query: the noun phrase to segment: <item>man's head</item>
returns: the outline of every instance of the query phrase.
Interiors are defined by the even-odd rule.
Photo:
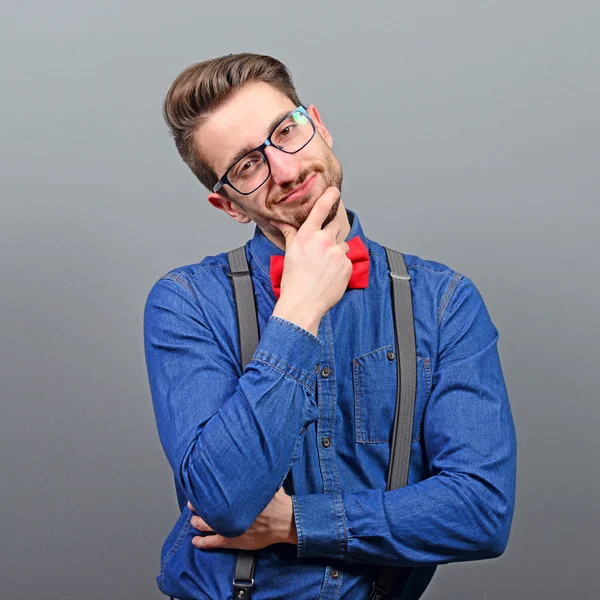
[[[316,200],[329,186],[342,187],[342,169],[331,149],[332,139],[313,104],[289,116],[289,124],[281,121],[301,105],[287,68],[273,57],[244,53],[214,59],[191,65],[178,76],[170,87],[164,102],[164,116],[173,136],[179,154],[203,185],[211,191],[208,197],[210,203],[243,224],[254,220],[269,237],[278,236],[279,230],[268,223],[270,219],[284,222],[299,227],[304,222]],[[255,191],[248,193],[252,186],[239,185],[241,169],[256,168],[257,164],[266,177],[259,177],[258,182],[267,179]],[[240,161],[242,154],[262,145],[277,126],[277,132],[262,152],[246,156]],[[288,146],[282,140],[292,133],[301,138],[297,146]],[[233,185],[226,183],[215,193],[212,188],[226,175]],[[340,200],[334,204],[324,226],[336,216]],[[280,200],[301,185],[302,189],[285,202]],[[257,157],[263,160],[263,164],[257,163]]]

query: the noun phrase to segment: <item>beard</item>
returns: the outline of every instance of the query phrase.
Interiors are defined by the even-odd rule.
[[[304,197],[294,202],[293,206],[278,205],[279,200],[295,188],[302,184],[313,174],[321,174],[324,184],[324,190],[331,186],[337,187],[341,193],[343,177],[343,172],[341,166],[330,150],[325,156],[323,162],[311,165],[302,170],[295,182],[286,184],[279,189],[274,197],[267,200],[267,206],[280,209],[272,218],[291,224],[297,228],[301,227],[308,217],[313,206],[320,194],[316,195],[313,189]],[[321,229],[330,223],[336,217],[339,207],[341,198],[336,200],[322,224]]]

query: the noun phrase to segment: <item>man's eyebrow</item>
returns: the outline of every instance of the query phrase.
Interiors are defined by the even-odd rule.
[[[231,167],[234,164],[246,154],[258,146],[247,145],[236,153],[230,160],[227,164]],[[275,117],[268,126],[266,135],[270,134],[280,121],[293,111],[286,110]]]

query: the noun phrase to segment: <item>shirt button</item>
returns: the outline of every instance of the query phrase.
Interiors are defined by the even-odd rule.
[[[322,440],[322,446],[326,448],[330,447],[331,443],[330,438],[326,437],[325,436]]]
[[[387,354],[387,358],[391,361],[394,360],[395,356],[395,353],[393,351],[389,351]]]
[[[330,575],[332,579],[337,579],[339,576],[339,571],[335,569],[333,569],[330,571]]]
[[[332,371],[328,368],[326,367],[321,370],[321,375],[323,378],[327,378],[330,376],[331,372]]]

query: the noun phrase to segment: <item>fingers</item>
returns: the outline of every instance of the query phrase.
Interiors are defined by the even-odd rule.
[[[196,510],[192,505],[192,504],[188,499],[188,503],[187,505],[190,510],[194,512],[196,512]]]
[[[224,548],[230,547],[234,547],[232,540],[237,538],[227,538],[218,534],[204,537],[202,536],[196,536],[192,539],[192,543],[195,547],[203,549]]]
[[[317,199],[309,215],[300,229],[303,230],[316,231],[320,231],[325,220],[334,203],[340,198],[340,189],[331,186]]]
[[[192,526],[196,529],[200,531],[207,532],[213,532],[213,531],[209,525],[200,517],[196,516],[193,516],[190,521]]]

